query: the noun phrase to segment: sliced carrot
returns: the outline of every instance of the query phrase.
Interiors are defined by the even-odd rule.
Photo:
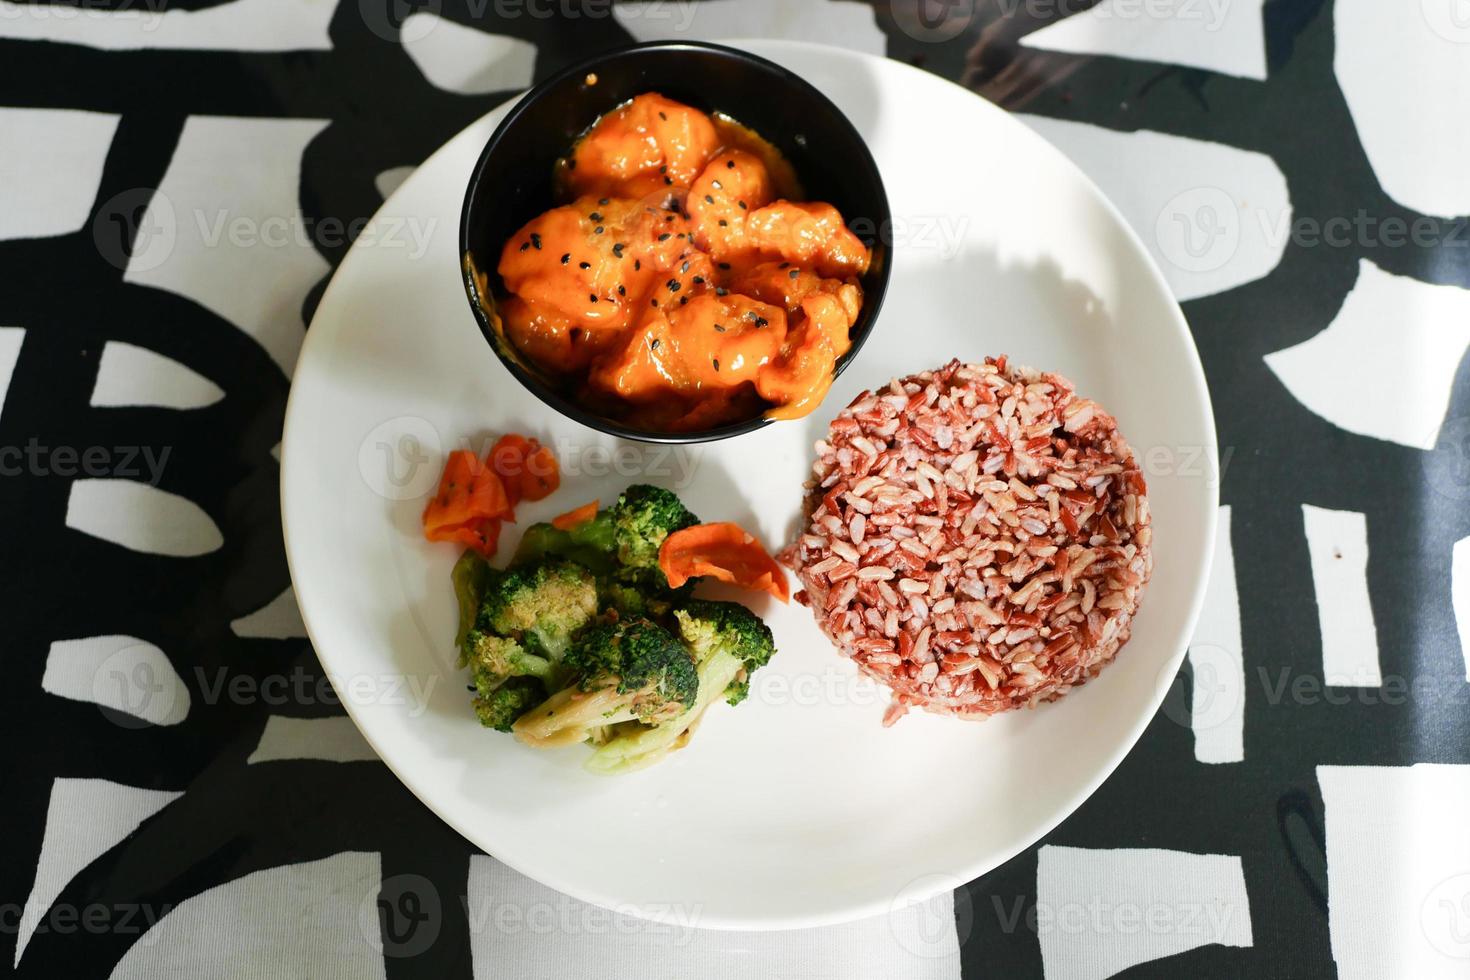
[[[551,524],[556,528],[562,530],[570,530],[583,524],[595,518],[600,508],[600,501],[595,500],[553,518]]]
[[[767,592],[784,603],[789,600],[789,588],[784,571],[753,536],[733,522],[695,525],[668,535],[660,550],[659,563],[672,588],[677,588],[693,577],[708,576],[754,590]]]
[[[502,524],[500,519],[485,519],[463,525],[438,528],[425,533],[429,540],[455,542],[474,550],[487,559],[492,558],[497,550]]]
[[[520,479],[520,491],[523,498],[532,501],[539,501],[557,490],[560,484],[560,474],[558,461],[550,449],[532,440],[533,451],[526,457],[525,468]]]
[[[538,501],[548,496],[558,488],[560,483],[559,466],[553,453],[537,441],[514,433],[503,435],[493,446],[489,455],[490,465],[502,479],[513,504],[523,500]]]
[[[525,437],[514,433],[507,433],[499,438],[491,449],[488,458],[491,468],[501,477],[513,505],[519,502],[521,496],[519,479],[524,470],[527,457],[531,451],[531,441]]]
[[[513,516],[512,506],[500,477],[469,450],[460,450],[449,454],[438,490],[425,509],[422,520],[427,537],[442,529],[466,526],[479,521],[505,519]]]

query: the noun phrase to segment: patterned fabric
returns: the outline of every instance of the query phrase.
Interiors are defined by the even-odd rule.
[[[0,961],[22,977],[451,977],[780,975],[810,977],[1449,977],[1470,974],[1470,224],[1470,25],[1461,0],[873,0],[424,0],[416,5],[374,0],[114,0],[76,5],[0,0],[0,490],[3,553],[6,848],[0,863]],[[624,922],[523,880],[448,830],[379,763],[346,718],[304,635],[279,536],[277,446],[292,367],[313,308],[353,238],[394,236],[410,250],[427,230],[368,225],[383,197],[444,140],[528,84],[585,55],[638,38],[739,36],[812,39],[905,60],[957,81],[1020,115],[1100,183],[1157,258],[1195,333],[1217,408],[1225,505],[1208,603],[1184,670],[1137,748],[1095,795],[1039,845],[927,910],[778,940]]]

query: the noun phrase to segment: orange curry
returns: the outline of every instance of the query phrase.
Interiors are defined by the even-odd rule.
[[[498,268],[508,294],[498,305],[503,331],[517,349],[544,370],[566,379],[588,406],[645,427],[674,431],[706,428],[766,413],[775,418],[797,418],[814,410],[831,384],[836,360],[850,348],[849,333],[864,300],[858,280],[867,270],[871,254],[830,204],[803,202],[791,168],[768,143],[734,123],[651,93],[638,96],[600,119],[559,166],[559,182],[569,203],[546,212],[522,227],[505,246]]]

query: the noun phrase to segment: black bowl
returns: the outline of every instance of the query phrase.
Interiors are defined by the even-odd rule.
[[[851,348],[835,367],[839,374],[858,352],[876,321],[889,277],[889,250],[881,234],[890,224],[889,206],[879,171],[861,136],[836,106],[813,86],[776,64],[743,51],[699,42],[654,42],[610,51],[568,69],[534,87],[512,110],[490,138],[472,173],[464,203],[460,231],[461,270],[469,301],[484,336],[509,371],[534,395],[561,413],[595,429],[623,438],[660,443],[693,443],[725,438],[755,430],[772,421],[762,416],[708,430],[672,433],[637,429],[584,408],[517,351],[497,330],[492,316],[494,297],[504,292],[496,269],[504,243],[525,223],[554,205],[554,165],[599,117],[635,96],[651,90],[708,112],[724,112],[774,144],[792,164],[809,200],[831,202],[872,250],[872,265],[861,281],[866,300],[850,334]],[[471,269],[488,279],[483,296]]]

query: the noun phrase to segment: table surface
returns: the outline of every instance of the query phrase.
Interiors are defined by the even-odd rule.
[[[68,7],[0,0],[0,484],[4,618],[7,846],[0,860],[0,960],[22,976],[574,976],[601,972],[549,926],[514,964],[483,946],[469,887],[520,887],[421,806],[361,744],[324,678],[295,612],[279,529],[277,452],[292,362],[331,270],[386,193],[443,141],[532,81],[604,48],[655,37],[789,36],[889,55],[961,83],[1034,125],[1099,182],[1154,254],[1190,321],[1215,401],[1223,472],[1220,545],[1207,608],[1183,671],[1138,746],[1096,794],[1040,844],[955,893],[938,938],[853,966],[842,953],[893,940],[882,930],[770,941],[726,935],[663,961],[670,976],[760,968],[786,976],[1456,977],[1470,972],[1470,344],[1470,18],[1457,0],[1388,5],[1379,0],[800,0],[429,0],[420,8],[371,0],[122,0]]]

